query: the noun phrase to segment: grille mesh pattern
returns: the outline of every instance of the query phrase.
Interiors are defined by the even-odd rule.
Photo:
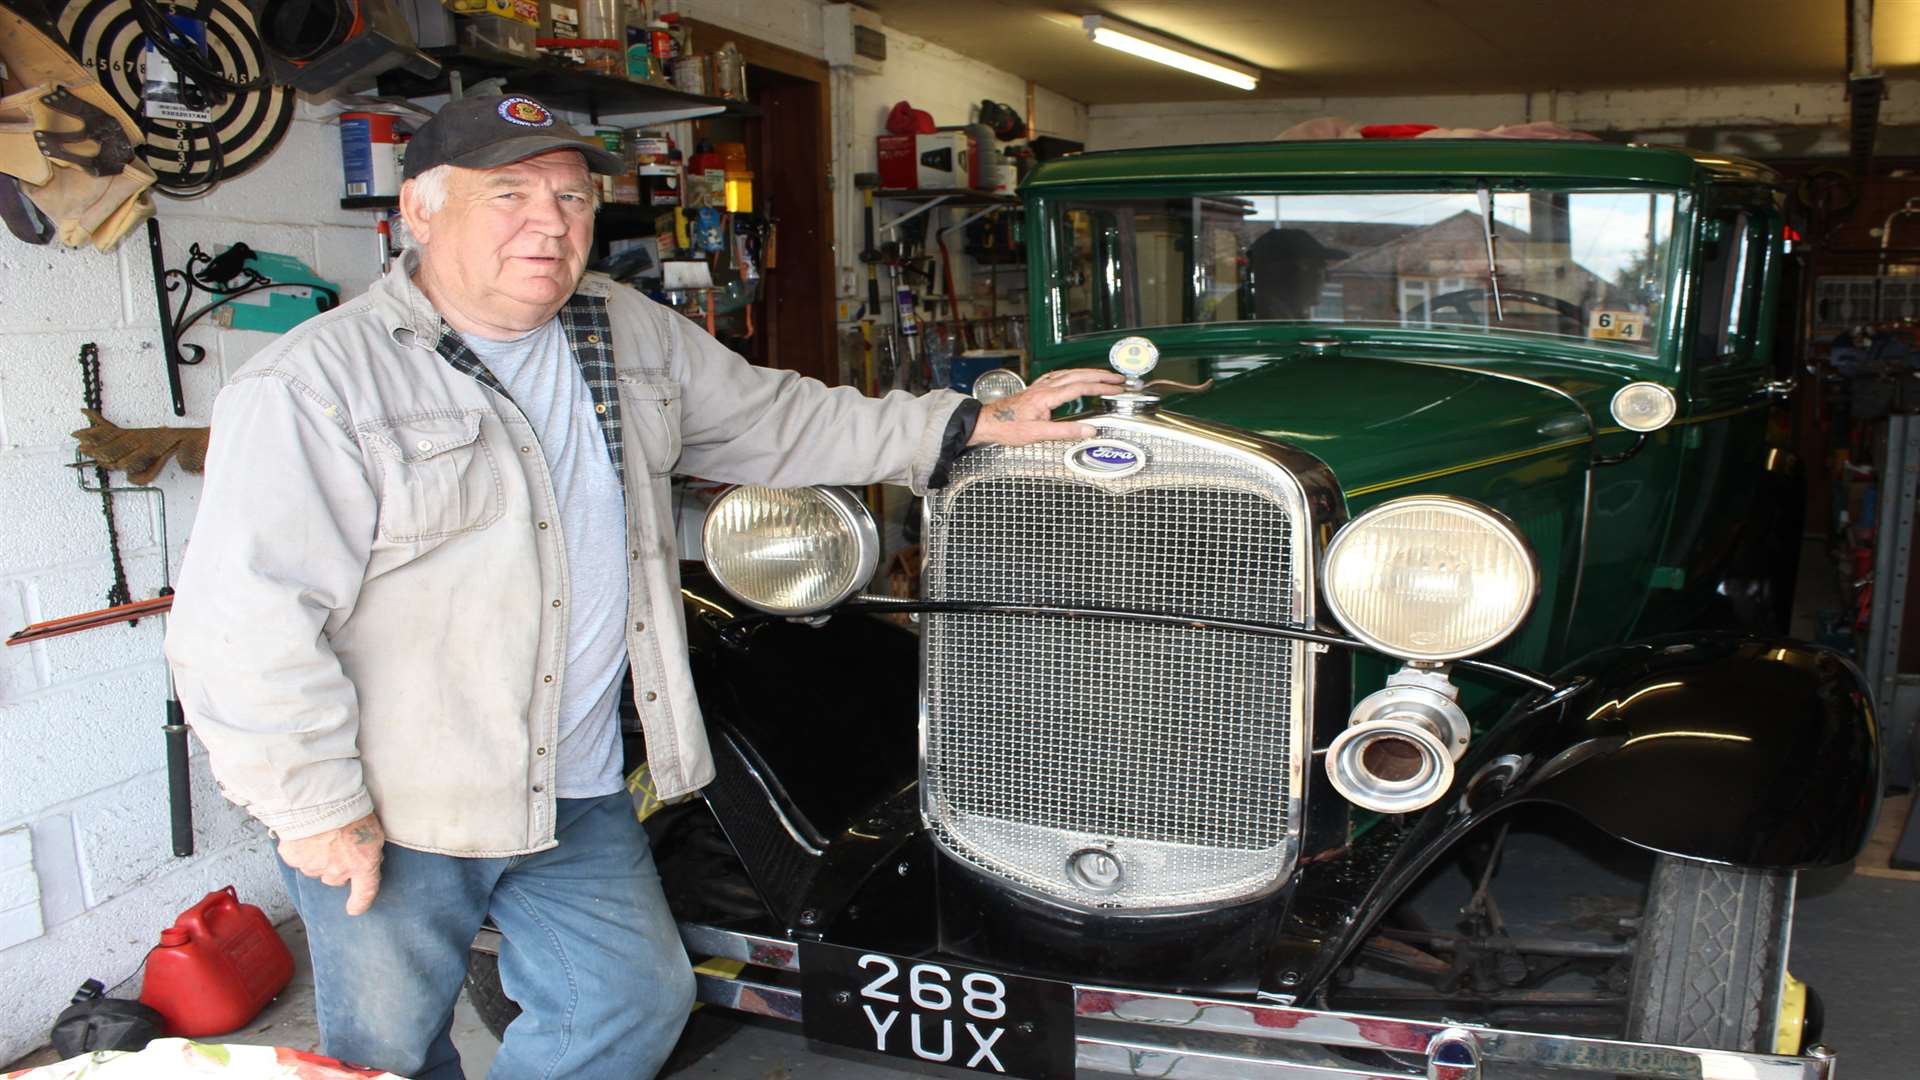
[[[1036,890],[1092,906],[1145,908],[1218,901],[1260,890],[1282,875],[1291,856],[1288,822],[1292,698],[1301,646],[1284,640],[1120,621],[981,614],[939,614],[927,617],[926,806],[937,837],[961,858]],[[1102,606],[1275,622],[1297,620],[1293,493],[1269,472],[1205,446],[1129,432],[1123,437],[1147,451],[1150,466],[1130,478],[1094,483],[1066,469],[1060,444],[978,452],[963,459],[949,487],[932,504],[927,587],[929,599]],[[1073,854],[1090,846],[1110,850],[1124,868],[1119,888],[1104,893],[1083,889],[1066,871]]]

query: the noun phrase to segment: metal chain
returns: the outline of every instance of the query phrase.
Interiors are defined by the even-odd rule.
[[[94,472],[101,496],[103,514],[106,522],[113,573],[113,582],[107,595],[108,607],[131,603],[131,596],[121,552],[121,546],[108,470],[96,462]],[[89,342],[82,345],[79,356],[82,378],[84,404],[97,414],[102,412],[102,391],[98,350],[95,343]]]

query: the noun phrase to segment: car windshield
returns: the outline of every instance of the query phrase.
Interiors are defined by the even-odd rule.
[[[1069,335],[1141,328],[1261,320],[1424,328],[1469,328],[1483,332],[1546,335],[1651,352],[1660,324],[1675,205],[1673,192],[1585,190],[1229,194],[1187,197],[1076,199],[1062,205],[1055,218]]]

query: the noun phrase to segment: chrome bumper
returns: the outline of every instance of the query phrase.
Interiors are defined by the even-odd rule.
[[[1654,1080],[1832,1080],[1836,1075],[1835,1054],[1816,1046],[1800,1057],[1739,1053],[1366,1016],[1284,1006],[1074,985],[1076,1063],[1078,1070],[1181,1080],[1247,1080],[1251,1078],[1341,1080],[1475,1080],[1542,1071],[1554,1077],[1650,1078]],[[801,994],[793,980],[774,973],[800,971],[798,946],[789,940],[682,923],[681,935],[697,966],[699,1000],[720,1007],[796,1022],[802,1021]],[[1394,1065],[1364,1065],[1339,1050],[1380,1051],[1394,1055]]]

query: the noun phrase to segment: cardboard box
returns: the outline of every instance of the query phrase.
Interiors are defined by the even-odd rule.
[[[943,131],[928,135],[879,135],[876,141],[881,187],[885,189],[950,189],[976,187],[979,180],[972,136],[965,131]]]

